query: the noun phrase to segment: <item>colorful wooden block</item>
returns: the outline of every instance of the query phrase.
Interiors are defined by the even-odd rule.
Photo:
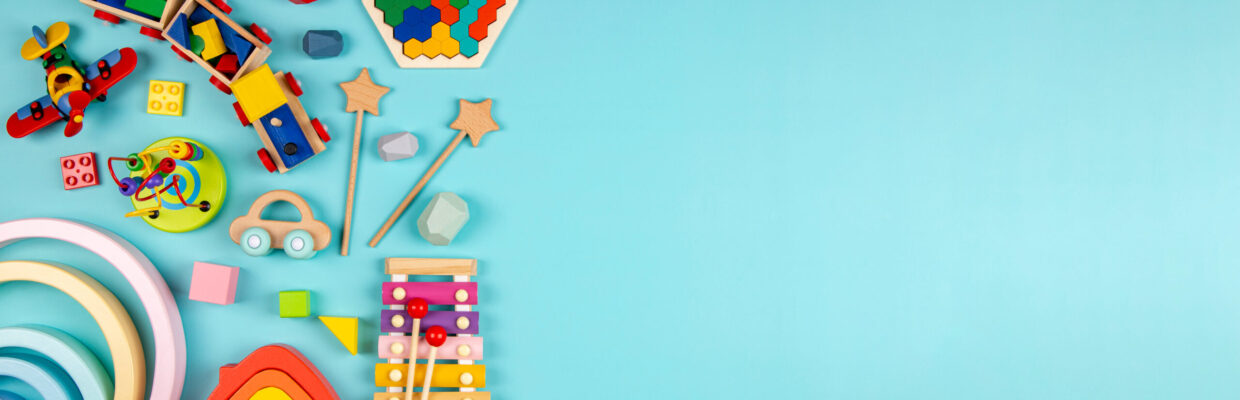
[[[308,317],[311,312],[311,296],[309,291],[300,290],[294,291],[283,291],[279,292],[279,313],[281,318],[297,318]]]
[[[195,36],[203,37],[205,47],[202,51],[202,58],[208,60],[213,59],[225,53],[226,49],[223,38],[216,19],[212,18],[192,26],[191,30]]]
[[[166,0],[126,0],[124,4],[127,8],[140,12],[157,20],[161,17],[167,2]]]
[[[194,262],[193,267],[189,299],[192,300],[223,305],[234,304],[236,287],[240,269],[236,267],[225,266],[201,262]]]
[[[220,57],[215,66],[218,71],[230,77],[234,75],[239,70],[239,65],[237,55],[228,52]]]
[[[385,305],[404,304],[413,298],[422,298],[430,305],[454,305],[461,304],[474,305],[478,304],[477,295],[477,282],[386,282],[382,284],[383,294],[382,300]]]
[[[316,59],[334,57],[340,54],[343,48],[343,37],[339,31],[333,30],[310,30],[303,36],[302,47],[304,52],[309,56]]]
[[[472,391],[463,391],[461,392],[433,392],[429,393],[427,400],[491,400],[490,392]],[[405,400],[405,393],[401,392],[380,392],[373,394],[372,400]],[[418,393],[419,397],[422,394]]]
[[[320,316],[319,319],[332,333],[341,344],[353,355],[357,355],[358,329],[358,318],[354,317],[340,317]]]
[[[469,311],[442,311],[432,310],[427,313],[426,317],[422,318],[420,325],[420,332],[424,332],[431,326],[437,325],[441,326],[450,334],[475,334],[479,333],[478,320],[478,313]],[[413,319],[402,309],[400,310],[381,310],[380,332],[388,333],[408,333]]]
[[[380,157],[385,161],[394,161],[413,157],[418,151],[418,138],[409,132],[400,132],[383,136],[378,140],[378,148]]]
[[[483,338],[478,336],[449,336],[437,352],[437,359],[454,360],[481,360],[483,356]],[[402,335],[384,335],[378,337],[378,357],[389,359],[409,359],[410,337]],[[430,347],[427,343],[425,337],[419,337],[418,354],[417,359],[426,359],[429,355]]]
[[[171,41],[187,49],[193,47],[189,41],[190,34],[188,19],[186,15],[182,14],[177,14],[173,21],[164,32]]]
[[[62,181],[64,189],[68,190],[98,185],[99,184],[97,171],[96,158],[94,152],[90,152],[70,156],[60,157],[60,163],[62,170]]]
[[[485,365],[441,364],[436,364],[431,381],[431,387],[450,388],[474,388],[485,387],[486,381],[486,374]],[[375,382],[376,386],[392,387],[405,385],[408,368],[408,364],[393,364],[381,363],[375,365]],[[427,364],[416,364],[414,376],[414,382],[423,382],[423,378]]]
[[[231,85],[233,93],[246,116],[249,121],[257,121],[277,108],[287,104],[288,100],[268,65],[265,64],[255,70],[235,80]],[[295,124],[295,120],[289,119],[289,124]]]
[[[150,80],[148,90],[148,104],[147,113],[151,114],[175,116],[181,116],[183,112],[184,89],[186,85],[182,82],[178,82],[157,80]]]

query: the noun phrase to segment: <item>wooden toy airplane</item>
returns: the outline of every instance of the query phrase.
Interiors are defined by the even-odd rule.
[[[64,43],[69,34],[69,26],[64,22],[55,22],[45,32],[37,26],[33,27],[33,36],[25,42],[21,49],[21,56],[27,60],[41,59],[47,75],[48,94],[17,110],[9,119],[6,126],[8,133],[15,138],[22,138],[57,121],[64,120],[68,122],[64,131],[66,137],[74,136],[81,130],[85,109],[93,100],[106,101],[107,90],[132,72],[136,66],[137,56],[132,48],[123,48],[113,51],[84,68],[71,58]]]

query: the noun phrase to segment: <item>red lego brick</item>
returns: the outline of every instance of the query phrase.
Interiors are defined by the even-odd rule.
[[[69,156],[61,157],[60,160],[62,171],[64,189],[68,190],[98,185],[99,184],[97,170],[95,153],[91,152]]]

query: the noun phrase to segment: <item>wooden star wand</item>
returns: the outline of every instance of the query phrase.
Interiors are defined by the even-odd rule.
[[[429,180],[467,135],[475,148],[478,146],[482,137],[487,133],[498,130],[499,126],[493,120],[491,114],[492,99],[487,99],[481,102],[475,103],[460,99],[460,108],[457,119],[450,124],[450,128],[459,131],[455,138],[439,156],[437,160],[432,164],[413,188],[397,207],[369,243],[369,247],[375,247],[395,222],[424,187]]]

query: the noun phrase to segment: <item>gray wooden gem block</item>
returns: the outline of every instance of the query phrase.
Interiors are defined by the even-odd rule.
[[[326,58],[338,56],[342,52],[343,46],[343,38],[341,32],[334,30],[309,30],[303,37],[303,51],[312,58]]]
[[[467,222],[469,218],[468,204],[453,192],[440,192],[433,197],[419,218],[417,224],[420,235],[434,245],[448,245]]]
[[[417,137],[408,132],[400,132],[383,136],[379,139],[378,146],[379,156],[385,161],[394,161],[413,157],[417,152],[419,147]]]

